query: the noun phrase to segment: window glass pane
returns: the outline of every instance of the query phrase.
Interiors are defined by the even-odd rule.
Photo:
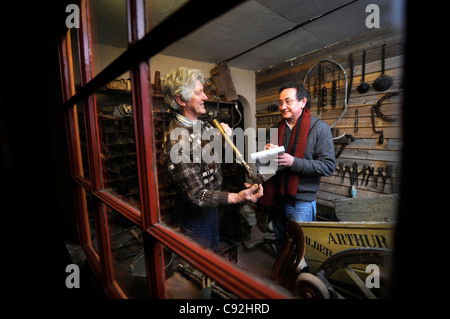
[[[104,189],[125,202],[138,209],[140,208],[140,202],[138,176],[136,146],[135,141],[134,118],[131,91],[131,83],[128,72],[123,74],[120,78],[112,81],[103,88],[96,91],[95,98],[97,109],[98,127],[99,131],[101,159]]]
[[[78,33],[76,28],[71,28],[69,32],[70,32],[71,53],[71,57],[73,74],[73,78],[72,83],[74,84],[75,92],[81,87],[80,63],[80,59],[78,41]]]
[[[147,12],[146,26],[147,32],[149,31],[172,14],[177,10],[183,5],[190,0],[146,0],[146,14]]]
[[[165,164],[161,159],[161,155],[163,144],[164,135],[172,117],[171,111],[164,102],[161,96],[157,96],[153,95],[153,113],[154,123],[155,147],[157,162],[157,171],[159,192],[160,208],[160,216],[163,221],[169,224],[176,225],[176,219],[173,215],[173,204],[176,196],[176,192],[169,184],[167,168]]]
[[[185,235],[187,238],[212,251],[226,260],[267,283],[267,286],[286,291],[276,280],[271,280],[272,270],[277,258],[273,248],[274,234],[267,227],[268,216],[261,213],[259,226],[256,205],[243,202],[231,205],[227,203],[228,192],[237,193],[245,189],[246,171],[237,161],[230,147],[226,148],[224,140],[212,123],[213,118],[235,130],[234,141],[236,145],[248,161],[250,150],[257,147],[257,132],[251,128],[256,124],[254,115],[255,91],[254,72],[232,69],[218,69],[215,64],[207,62],[202,55],[195,56],[196,49],[189,50],[190,57],[184,49],[193,43],[184,37],[150,59],[153,106],[153,123],[155,135],[156,156],[159,161],[157,168],[159,193],[160,221]],[[192,97],[198,99],[196,104],[186,96],[190,107],[199,106],[198,119],[203,122],[202,127],[193,128],[189,121],[176,119],[175,110],[167,104],[164,99],[162,87],[166,76],[177,67],[200,70],[203,76],[202,90],[194,88]],[[235,88],[241,90],[232,94],[233,81],[227,81],[228,94],[221,94],[218,85],[221,76],[228,79],[231,75],[236,84]],[[184,151],[188,155],[187,165],[177,165],[182,161],[181,157],[168,160],[171,156],[180,154]],[[194,148],[199,144],[201,148],[200,161],[194,161]],[[218,159],[212,161],[210,157],[203,157],[217,151]],[[220,28],[221,24],[213,21],[207,25]],[[178,74],[173,78],[185,79],[190,76]],[[205,31],[205,25],[193,33]],[[221,61],[222,57],[218,56],[212,60]],[[264,147],[266,138],[261,138]],[[186,144],[178,142],[183,138]],[[204,153],[209,148],[212,152]]]
[[[239,297],[225,289],[218,283],[214,279],[207,276],[187,261],[179,256],[171,250],[165,246],[161,245],[163,253],[164,262],[165,284],[165,299],[235,299]]]
[[[86,134],[85,110],[84,102],[80,101],[75,107],[78,127],[78,134],[81,158],[80,161],[81,168],[80,172],[82,176],[88,179],[90,178],[89,166],[88,157],[88,148]]]
[[[116,211],[108,206],[106,206],[107,212],[107,216],[110,244],[111,257],[113,278],[126,295],[130,298],[148,298],[148,290],[146,268],[145,258],[144,254],[143,237],[142,229],[133,223]]]
[[[92,72],[94,77],[102,70],[125,51],[128,45],[127,28],[127,11],[126,0],[93,0],[89,2],[91,46]]]
[[[98,240],[96,228],[96,212],[98,208],[98,202],[96,199],[91,193],[80,187],[82,192],[82,195],[85,199],[87,215],[87,222],[88,230],[87,234],[88,238],[87,238],[90,245],[97,254],[99,254],[98,246]]]
[[[194,198],[192,203],[186,202],[186,195],[177,184],[176,177],[169,172],[170,168],[164,158],[164,136],[172,126],[173,112],[165,103],[162,97],[156,94],[153,97],[153,113],[156,151],[156,155],[159,160],[157,168],[159,190],[160,218],[161,222],[179,231],[188,238],[213,251],[217,254],[238,267],[251,273],[256,277],[279,289],[284,290],[271,280],[272,270],[277,258],[273,247],[274,239],[273,232],[267,230],[267,216],[261,216],[257,216],[257,206],[252,203],[244,203],[233,205],[217,204],[215,208],[195,206],[197,202]],[[222,162],[221,167],[223,190],[237,193],[244,188],[245,172],[238,164]],[[179,269],[181,260],[174,263],[174,277],[168,281],[172,284],[182,282],[189,288],[190,293],[195,293],[191,283],[202,285],[202,274],[198,275],[198,271],[191,264],[184,274],[190,278],[180,278]],[[227,103],[205,103],[212,113],[223,115],[223,121],[230,120],[222,110],[232,111]],[[217,293],[228,299],[229,292],[223,291],[221,287],[217,287]],[[215,236],[210,236],[210,232],[215,232]],[[209,189],[209,182],[204,189]],[[169,297],[174,297],[169,290]],[[182,185],[188,184],[185,180]],[[210,243],[207,238],[211,238]],[[258,217],[260,222],[258,226]],[[213,241],[217,241],[214,245]]]

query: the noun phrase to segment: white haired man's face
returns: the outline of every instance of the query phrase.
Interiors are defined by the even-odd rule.
[[[206,113],[206,108],[205,110],[204,102],[207,98],[206,94],[203,91],[203,86],[200,80],[197,80],[195,85],[193,97],[188,101],[184,101],[178,94],[175,98],[177,102],[180,106],[180,113],[184,116],[192,120],[197,120],[199,116]]]

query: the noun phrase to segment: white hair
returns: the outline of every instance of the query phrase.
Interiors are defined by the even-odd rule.
[[[178,67],[173,70],[164,77],[162,77],[161,82],[162,92],[164,96],[165,102],[170,106],[179,111],[179,106],[175,99],[175,95],[180,95],[184,101],[189,101],[193,96],[195,88],[196,81],[200,80],[203,85],[204,83],[204,77],[201,71],[197,69],[191,69],[184,67]]]

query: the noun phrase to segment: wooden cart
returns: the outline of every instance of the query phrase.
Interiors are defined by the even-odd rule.
[[[388,296],[393,244],[393,231],[395,227],[395,217],[398,195],[375,196],[377,197],[344,199],[336,202],[335,212],[340,221],[320,222],[299,222],[305,238],[305,259],[311,273],[314,274],[327,284],[331,283],[333,287],[342,294],[354,297],[371,298],[383,298]]]
[[[332,284],[335,289],[345,295],[370,298],[385,297],[388,292],[388,286],[393,243],[392,238],[394,223],[390,222],[299,222],[305,237],[305,259],[310,272]],[[377,280],[371,290],[365,281],[370,274],[369,282],[373,278]],[[354,289],[356,285],[360,289]]]

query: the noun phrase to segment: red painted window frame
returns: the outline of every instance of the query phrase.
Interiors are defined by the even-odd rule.
[[[91,73],[89,25],[90,18],[86,9],[88,0],[79,0],[77,3],[81,10],[81,27],[78,31],[80,64],[81,68],[81,88],[75,93],[69,53],[70,47],[67,36],[60,39],[58,44],[65,115],[72,177],[75,183],[75,197],[80,236],[80,242],[90,264],[102,282],[108,295],[113,298],[123,298],[127,297],[114,280],[110,266],[109,235],[105,226],[107,221],[104,204],[108,205],[144,229],[144,245],[146,254],[149,294],[150,298],[164,298],[164,282],[165,282],[162,259],[162,245],[166,246],[233,293],[242,298],[288,298],[282,292],[271,288],[266,284],[212,253],[207,251],[170,228],[159,222],[159,201],[152,113],[152,99],[150,87],[149,58],[167,46],[243,1],[233,0],[213,3],[205,0],[191,1],[148,33],[145,28],[145,0],[127,0],[129,48],[92,79]],[[135,129],[141,205],[140,212],[102,190],[102,176],[99,157],[97,116],[94,104],[94,91],[128,70],[131,74],[135,123]],[[90,176],[89,180],[80,176],[78,139],[76,135],[77,125],[73,106],[80,102],[84,102]],[[97,257],[87,239],[86,205],[84,205],[81,188],[90,193],[99,201],[95,214],[99,244],[99,253]],[[195,20],[189,19],[189,13],[202,12]]]

